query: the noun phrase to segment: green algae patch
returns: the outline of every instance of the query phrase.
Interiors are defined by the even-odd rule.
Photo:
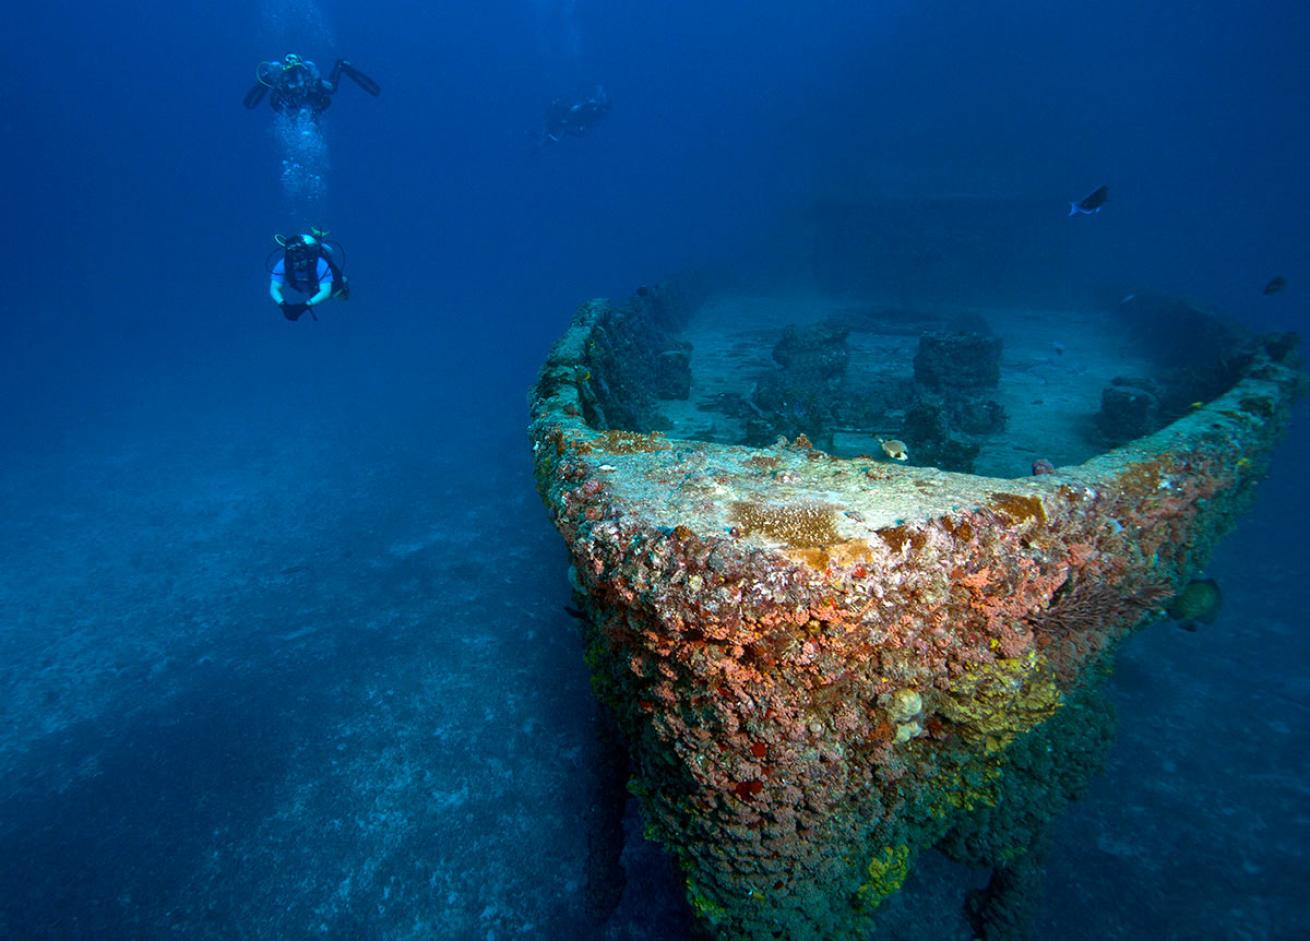
[[[952,683],[950,690],[943,697],[942,715],[952,723],[965,741],[982,746],[987,754],[1004,750],[1014,739],[1052,716],[1062,706],[1062,696],[1053,672],[1045,658],[1031,650],[1022,657],[998,660],[969,672]]]
[[[902,844],[895,847],[887,846],[880,853],[873,856],[865,869],[867,878],[856,890],[856,899],[862,908],[869,910],[877,908],[885,898],[899,891],[908,875],[910,851],[908,845]]]

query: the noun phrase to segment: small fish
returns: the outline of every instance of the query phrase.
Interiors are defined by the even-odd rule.
[[[1052,349],[1057,356],[1063,356],[1065,349],[1064,345],[1058,341],[1052,343]]]
[[[580,620],[586,620],[587,616],[584,612],[573,606],[569,605],[563,605],[563,611],[572,618]]]
[[[1286,288],[1287,284],[1286,278],[1280,275],[1272,278],[1264,287],[1262,293],[1266,296],[1271,296],[1280,293]]]
[[[1191,632],[1196,632],[1202,624],[1212,624],[1216,619],[1222,605],[1222,595],[1217,582],[1213,579],[1192,579],[1170,602],[1166,609],[1167,615],[1177,622],[1182,629]]]
[[[1051,461],[1043,458],[1038,458],[1032,462],[1031,469],[1032,476],[1050,475],[1055,474],[1056,470]]]
[[[908,458],[908,448],[904,443],[896,439],[879,439],[881,447],[885,454],[894,460],[901,461],[906,461]]]
[[[1108,201],[1108,186],[1103,185],[1079,201],[1070,203],[1069,217],[1080,214],[1092,214],[1099,213]]]

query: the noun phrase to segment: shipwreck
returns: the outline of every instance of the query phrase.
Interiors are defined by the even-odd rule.
[[[989,887],[961,901],[979,938],[1014,937],[1039,883],[1043,830],[1097,771],[1114,732],[1102,686],[1121,640],[1162,617],[1251,499],[1303,384],[1293,335],[1247,336],[1193,305],[1166,298],[1128,297],[1113,310],[999,315],[962,309],[920,310],[685,296],[666,286],[643,288],[623,303],[587,302],[550,353],[531,396],[531,435],[538,489],[568,548],[594,689],[618,726],[648,834],[677,858],[695,919],[708,935],[729,938],[855,938],[873,932],[880,908],[928,848],[992,872]]]

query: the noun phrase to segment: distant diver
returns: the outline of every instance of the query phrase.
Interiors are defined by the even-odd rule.
[[[307,311],[317,321],[313,308],[331,298],[349,299],[349,284],[344,271],[344,250],[321,229],[311,228],[310,233],[288,236],[274,235],[279,247],[268,257],[270,278],[269,293],[287,320],[296,321]],[[286,288],[308,297],[304,302],[288,302],[285,295]]]
[[[1070,203],[1069,217],[1083,213],[1089,215],[1099,213],[1108,201],[1108,186],[1103,185],[1079,201]]]
[[[256,69],[257,81],[245,95],[244,104],[247,109],[255,109],[271,89],[270,103],[274,110],[282,114],[293,115],[308,110],[315,118],[330,106],[332,97],[337,90],[342,75],[349,77],[367,93],[375,97],[380,94],[380,86],[370,77],[356,69],[347,60],[337,60],[328,79],[324,80],[314,62],[289,52],[282,61],[262,61]]]
[[[558,142],[567,137],[580,137],[587,133],[609,113],[611,102],[603,87],[598,86],[594,94],[586,98],[571,102],[560,96],[552,100],[546,110],[541,139],[541,144]]]
[[[1287,282],[1285,277],[1280,275],[1272,278],[1264,287],[1262,293],[1266,296],[1272,296],[1280,293],[1287,287]]]

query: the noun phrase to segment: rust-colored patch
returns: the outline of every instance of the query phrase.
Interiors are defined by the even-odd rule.
[[[878,531],[879,537],[895,552],[900,553],[908,540],[905,533],[905,527],[901,526],[884,528]]]
[[[1159,490],[1165,474],[1163,461],[1157,458],[1132,465],[1119,476],[1117,482],[1118,486],[1126,494],[1132,496],[1142,496],[1152,494]]]
[[[840,538],[836,530],[835,508],[825,504],[801,504],[777,505],[738,501],[730,506],[730,519],[747,535],[762,535],[795,549],[816,549],[834,545]]]
[[[645,434],[614,429],[610,429],[602,433],[594,442],[595,448],[616,454],[624,454],[647,453],[666,450],[670,447],[660,432]]]
[[[941,518],[941,524],[948,534],[962,542],[971,542],[974,536],[974,531],[970,522],[965,518],[957,519],[947,516]]]
[[[911,529],[902,525],[877,530],[879,536],[895,553],[900,553],[907,544],[915,551],[922,549],[926,542],[926,538],[922,532]]]
[[[794,448],[807,450],[812,449],[813,445],[807,435],[799,433],[792,443]]]
[[[821,548],[807,548],[791,549],[785,553],[788,557],[801,562],[818,571],[824,571],[832,567],[846,567],[873,559],[870,546],[862,540],[849,540]]]
[[[779,457],[761,455],[754,455],[742,462],[748,466],[762,470],[772,470],[777,468],[781,462]]]
[[[889,742],[894,738],[895,733],[895,729],[892,723],[885,718],[879,720],[870,730],[868,734],[868,739],[872,742],[878,743]]]
[[[570,450],[579,455],[585,455],[593,449],[588,442],[579,438],[570,438],[560,426],[554,426],[548,433],[548,439],[553,443],[556,455],[561,455]]]
[[[1032,520],[1043,525],[1047,519],[1043,503],[1036,497],[999,492],[990,495],[989,505],[994,512],[1013,525]]]
[[[736,795],[744,800],[751,799],[759,795],[763,789],[763,782],[757,779],[748,781],[739,782],[734,785],[733,790]]]

